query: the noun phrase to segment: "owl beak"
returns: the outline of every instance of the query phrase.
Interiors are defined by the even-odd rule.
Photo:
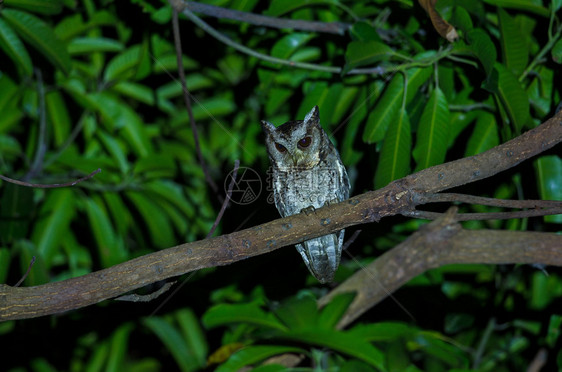
[[[292,159],[293,163],[295,167],[306,167],[308,162],[306,154],[302,151],[298,149],[297,149],[293,152]]]

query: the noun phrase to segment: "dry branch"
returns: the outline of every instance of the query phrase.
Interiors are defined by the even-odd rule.
[[[338,328],[343,328],[404,284],[427,270],[450,264],[511,264],[515,263],[542,264],[562,266],[562,236],[552,233],[486,230],[465,230],[456,222],[455,208],[451,208],[445,216],[425,226],[406,240],[381,256],[365,268],[357,272],[319,301],[319,305],[326,305],[335,295],[347,292],[357,292],[356,297],[338,324]]]
[[[312,21],[289,19],[285,19],[229,9],[211,5],[191,1],[171,0],[172,7],[180,12],[185,9],[189,9],[191,11],[221,19],[229,19],[252,24],[259,26],[263,26],[284,29],[289,29],[313,32],[320,32],[343,35],[351,26],[350,24],[335,22],[326,22]]]
[[[508,142],[478,155],[429,168],[396,181],[381,189],[353,197],[346,201],[316,210],[314,214],[298,214],[234,233],[181,245],[137,258],[112,267],[79,277],[33,287],[13,287],[0,284],[0,320],[31,318],[80,308],[114,297],[154,282],[203,268],[225,265],[332,232],[349,226],[372,222],[384,217],[414,210],[417,205],[422,204],[423,195],[444,190],[488,177],[510,168],[531,157],[554,146],[562,140],[562,111],[539,126]],[[529,262],[525,249],[512,253],[511,262]],[[485,253],[472,248],[462,251],[470,253],[471,262],[480,262]],[[534,240],[555,239],[558,245],[562,238],[538,233],[528,233]],[[512,236],[512,232],[485,232],[489,234],[499,234],[499,244]],[[473,235],[457,235],[456,239],[477,239],[479,232],[466,232]],[[551,254],[541,264],[559,264],[560,260]],[[443,263],[451,263],[462,258],[454,256],[444,259]],[[383,270],[395,270],[386,266],[377,271],[382,278],[385,274]],[[535,256],[533,262],[540,262]]]

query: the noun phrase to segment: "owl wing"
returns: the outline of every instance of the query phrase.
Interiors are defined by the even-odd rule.
[[[337,172],[338,181],[340,186],[336,192],[338,201],[340,202],[349,198],[350,190],[351,186],[350,185],[350,181],[345,167],[341,161],[338,156],[337,167],[336,166]]]

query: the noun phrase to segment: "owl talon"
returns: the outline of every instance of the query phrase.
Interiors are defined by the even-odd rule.
[[[311,205],[311,206],[301,209],[301,213],[303,213],[307,216],[315,212],[315,207]]]

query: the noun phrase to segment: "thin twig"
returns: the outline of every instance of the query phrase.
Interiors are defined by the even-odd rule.
[[[183,66],[181,42],[178,18],[178,14],[174,7],[172,20],[174,39],[177,61],[178,72],[183,93],[184,100],[188,114],[191,128],[194,139],[195,147],[200,165],[204,173],[207,182],[215,194],[219,193],[217,186],[210,176],[209,171],[207,167],[201,151],[199,137],[197,128],[191,105],[190,95],[187,86]]]
[[[241,52],[254,57],[271,63],[306,69],[326,72],[334,74],[339,74],[343,71],[341,67],[325,66],[316,64],[287,60],[274,57],[261,53],[255,51],[245,46],[235,42],[226,36],[222,34],[209,25],[207,23],[187,9],[184,9],[182,13],[189,19],[198,26],[221,42]],[[391,69],[385,69],[379,66],[375,67],[362,69],[354,69],[348,72],[348,74],[374,74],[378,75],[394,71]],[[411,64],[418,64],[420,63],[414,62]]]
[[[354,242],[362,231],[363,230],[356,230],[352,236],[348,239],[342,247],[342,251],[346,251],[350,245]]]
[[[29,264],[26,272],[22,277],[14,286],[15,287],[19,287],[29,274],[34,263],[37,257],[33,256]]]
[[[101,168],[99,168],[88,175],[77,180],[64,183],[56,184],[39,184],[26,182],[17,180],[1,175],[0,174],[0,179],[4,180],[4,181],[8,182],[22,186],[38,188],[56,188],[73,186],[81,182],[91,178],[96,174],[101,172]]]
[[[486,346],[496,326],[496,322],[495,318],[491,318],[488,323],[485,329],[476,351],[474,355],[474,360],[471,368],[478,369],[485,351]]]
[[[171,1],[174,8],[178,9],[178,11],[182,11],[186,8],[193,12],[199,13],[217,18],[226,19],[230,19],[255,25],[281,29],[289,29],[305,31],[329,33],[343,35],[347,30],[351,28],[351,24],[336,22],[327,22],[311,21],[288,19],[283,19],[224,8],[207,4],[203,4],[191,1]]]
[[[488,220],[511,219],[533,217],[562,214],[562,207],[557,208],[535,209],[520,211],[507,212],[473,213],[461,213],[456,216],[456,221],[483,220]],[[422,219],[436,220],[444,215],[443,213],[413,210],[415,211],[404,211],[401,213],[403,216]]]
[[[544,200],[510,200],[484,197],[455,193],[437,193],[435,194],[425,194],[420,199],[421,203],[440,202],[458,202],[472,204],[476,204],[508,208],[541,208],[562,207],[562,201]]]
[[[235,184],[240,161],[236,158],[233,171],[231,172],[232,176],[227,193],[227,196],[223,202],[220,210],[212,227],[207,235],[207,239],[211,237],[216,229],[228,205],[232,195],[232,191]]]

